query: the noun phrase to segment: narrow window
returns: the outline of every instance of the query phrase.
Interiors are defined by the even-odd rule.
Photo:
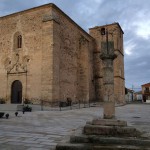
[[[21,48],[22,46],[22,36],[20,34],[17,38],[17,48]]]
[[[147,87],[145,87],[145,92],[149,92],[149,88]]]

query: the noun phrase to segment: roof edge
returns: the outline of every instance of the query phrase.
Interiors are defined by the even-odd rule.
[[[72,19],[64,12],[58,7],[54,4],[53,3],[53,8],[57,10],[62,14],[70,21],[76,26],[77,26],[77,28],[83,32],[93,40],[93,37],[80,26]]]
[[[89,28],[89,30],[100,28],[109,26],[114,25],[118,25],[118,26],[124,35],[124,32],[121,27],[119,23],[117,22],[115,22],[113,23],[100,26],[92,27],[94,28]]]
[[[69,21],[71,21],[76,27],[77,25],[77,28],[86,34],[89,38],[93,39],[93,37],[81,27],[74,21],[72,20],[74,19],[72,19],[58,7],[53,3],[49,3],[47,4],[46,4],[39,6],[27,9],[17,12],[3,16],[0,17],[0,19],[1,19],[13,16],[23,13],[24,13],[34,10],[45,7],[51,7],[55,9],[65,16],[65,17],[69,19]]]
[[[18,14],[27,12],[38,9],[44,7],[51,7],[56,5],[52,3],[47,3],[49,4],[46,4],[34,7],[28,9],[24,9],[24,10],[12,13],[4,16],[0,16],[0,20],[1,19],[13,16],[18,15]]]
[[[146,83],[140,86],[145,86],[150,84],[150,82],[148,83]]]

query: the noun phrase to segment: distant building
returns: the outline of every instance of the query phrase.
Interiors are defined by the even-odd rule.
[[[142,95],[142,91],[137,91],[139,92],[135,92],[134,95],[134,100],[141,101],[142,101],[143,97]]]
[[[125,101],[128,102],[132,102],[133,100],[134,94],[134,90],[133,90],[126,88],[125,89]]]
[[[142,91],[143,101],[146,102],[149,100],[150,102],[150,83],[145,83],[147,84],[143,84],[142,87]]]

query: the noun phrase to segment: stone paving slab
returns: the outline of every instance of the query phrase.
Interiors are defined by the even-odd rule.
[[[67,138],[77,130],[82,128],[86,123],[88,121],[90,121],[95,118],[102,117],[103,108],[99,107],[93,107],[89,108],[79,109],[74,110],[62,111],[41,111],[27,112],[23,115],[20,111],[18,117],[15,116],[14,111],[7,111],[10,115],[10,119],[0,119],[0,150],[54,150],[57,143]],[[117,119],[128,121],[128,125],[137,127],[139,129],[144,132],[144,136],[150,137],[150,125],[149,127],[150,121],[150,105],[142,104],[131,104],[120,107],[116,107],[116,113]]]

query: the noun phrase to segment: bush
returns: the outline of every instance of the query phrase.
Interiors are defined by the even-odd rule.
[[[31,112],[32,111],[32,107],[31,107],[28,105],[24,106],[23,107],[23,111],[26,112]]]
[[[5,104],[6,103],[5,100],[6,99],[0,98],[0,104]]]

